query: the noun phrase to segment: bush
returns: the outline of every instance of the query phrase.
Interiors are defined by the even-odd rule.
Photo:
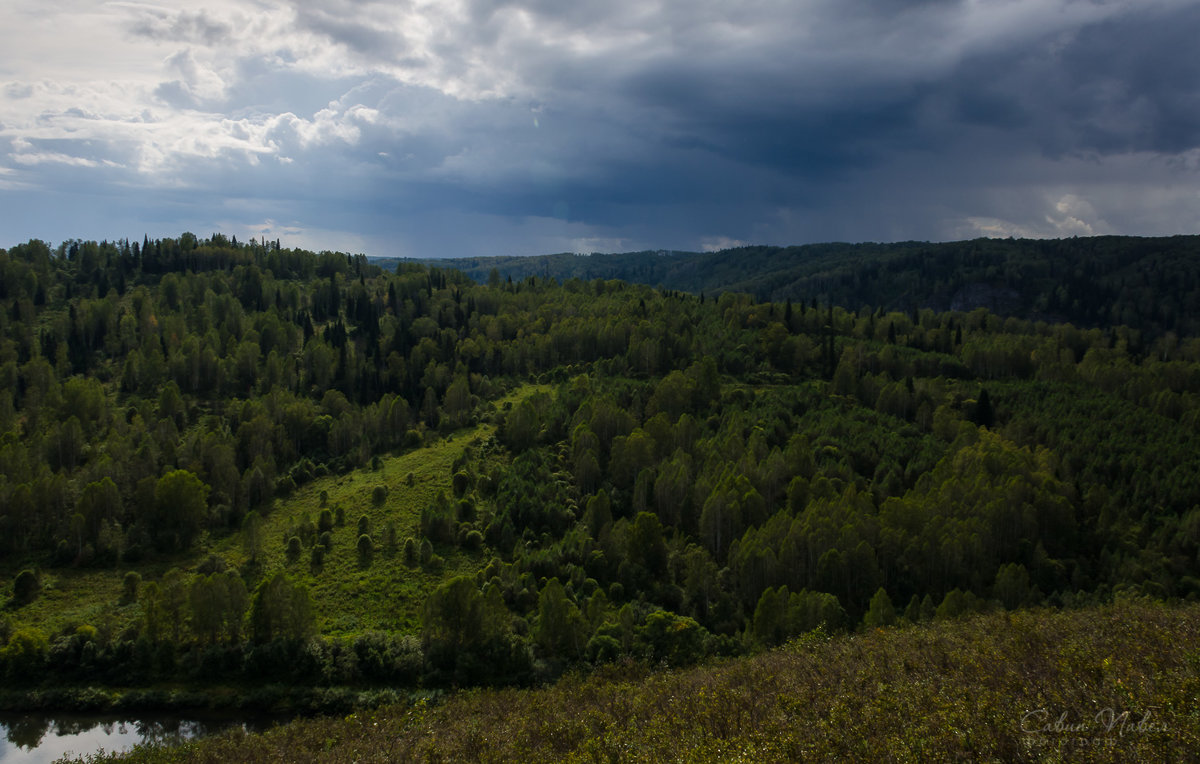
[[[20,604],[25,604],[31,602],[37,598],[40,588],[40,583],[37,575],[32,569],[25,569],[20,572],[14,581],[13,590],[13,599]]]
[[[388,490],[386,486],[382,485],[377,485],[372,490],[372,503],[376,506],[380,506],[385,503],[388,495]]]
[[[301,539],[297,536],[292,536],[287,540],[286,551],[286,555],[289,562],[294,562],[299,559],[302,550]]]
[[[0,650],[0,661],[4,664],[11,679],[19,681],[36,679],[42,675],[49,649],[48,640],[44,633],[35,628],[23,628],[15,631],[4,648]]]
[[[334,515],[327,507],[321,510],[318,519],[318,532],[324,532],[331,531],[334,526]]]
[[[453,489],[455,496],[461,497],[466,493],[469,488],[471,480],[470,475],[465,471],[460,470],[453,475],[452,482]]]
[[[374,545],[370,536],[364,533],[359,536],[357,544],[357,550],[360,562],[365,565],[370,563],[374,552]]]
[[[398,539],[396,526],[394,521],[389,520],[385,528],[384,539],[384,545],[389,555],[394,555],[397,550]]]
[[[139,573],[135,571],[128,571],[123,578],[123,587],[122,602],[127,603],[132,603],[137,601],[138,592],[141,582],[141,577]]]
[[[197,568],[197,572],[202,575],[210,575],[214,573],[224,573],[229,567],[227,561],[221,556],[214,554],[210,554]]]
[[[359,518],[357,526],[359,536],[371,533],[370,532],[370,520],[365,514]]]
[[[345,509],[340,504],[335,507],[335,525],[338,527],[344,527],[345,523]]]
[[[418,551],[417,544],[414,538],[408,537],[405,541],[403,547],[403,555],[404,563],[409,566],[414,566],[417,562]]]
[[[477,530],[470,530],[464,534],[461,545],[464,549],[473,552],[477,552],[483,547],[483,535]]]
[[[310,554],[310,564],[313,569],[320,569],[323,565],[325,549],[322,545],[316,545],[312,547]]]

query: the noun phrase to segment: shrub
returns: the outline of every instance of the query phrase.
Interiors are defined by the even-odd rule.
[[[13,592],[13,598],[17,603],[24,604],[31,602],[37,597],[40,587],[40,583],[37,575],[32,569],[25,569],[20,572],[14,581]]]
[[[340,504],[335,507],[335,525],[338,527],[344,527],[345,523],[345,509]]]
[[[209,555],[197,568],[197,572],[203,575],[210,575],[214,573],[222,573],[229,568],[227,561],[222,557],[214,553]]]
[[[289,562],[294,562],[299,559],[302,550],[301,539],[297,536],[293,535],[288,539],[286,547],[286,555]]]
[[[23,628],[15,631],[4,648],[0,650],[0,660],[6,665],[9,677],[15,680],[37,679],[41,674],[49,651],[49,644],[46,635],[36,628]]]
[[[452,481],[453,490],[455,495],[459,497],[463,496],[469,488],[471,479],[469,474],[465,471],[460,470],[454,474]]]
[[[360,562],[365,565],[370,563],[374,552],[374,545],[370,536],[364,533],[359,536],[357,544],[357,550]]]
[[[135,571],[128,571],[123,578],[123,588],[122,601],[126,603],[132,603],[137,601],[138,592],[141,582],[141,577],[139,573]]]
[[[380,506],[384,504],[388,495],[388,490],[386,486],[382,485],[377,485],[372,490],[372,503],[376,506]]]
[[[462,540],[461,545],[464,549],[473,552],[479,551],[483,545],[483,536],[479,531],[474,529],[465,533]]]
[[[328,508],[324,508],[320,513],[318,519],[318,532],[327,532],[332,530],[334,526],[334,515]]]
[[[310,564],[313,569],[320,569],[323,564],[325,549],[322,545],[314,545],[311,550],[310,555]]]
[[[370,532],[370,520],[365,514],[359,518],[357,526],[359,536],[371,533]]]
[[[405,541],[403,547],[403,555],[404,563],[409,566],[414,566],[417,562],[418,551],[417,544],[414,538],[408,537]]]
[[[276,496],[287,497],[296,490],[297,485],[293,477],[289,475],[285,475],[276,481]]]

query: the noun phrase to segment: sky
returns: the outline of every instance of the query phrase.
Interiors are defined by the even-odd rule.
[[[4,0],[0,13],[0,248],[38,237],[51,242],[212,234],[278,239],[286,246],[402,257],[443,257],[666,249],[705,251],[746,244],[966,239],[981,236],[1167,235],[1200,232],[1200,3],[1195,0],[587,0],[322,0],[213,0],[182,2]]]

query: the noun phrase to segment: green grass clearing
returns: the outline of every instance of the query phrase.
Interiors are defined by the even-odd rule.
[[[441,493],[451,494],[451,467],[469,445],[480,444],[495,434],[495,426],[488,421],[455,432],[424,447],[396,455],[380,455],[380,469],[365,468],[342,475],[330,475],[308,482],[264,512],[260,560],[262,576],[284,567],[294,579],[308,585],[314,601],[318,632],[330,636],[347,636],[375,629],[411,633],[419,631],[421,610],[427,594],[445,578],[478,570],[491,556],[484,550],[471,555],[451,546],[435,545],[434,552],[444,560],[439,569],[406,566],[402,557],[405,538],[417,538],[421,511]],[[145,583],[156,580],[173,567],[191,573],[213,553],[222,557],[231,565],[240,566],[248,560],[241,531],[221,537],[207,537],[188,554],[119,568],[42,568],[42,592],[33,603],[0,611],[14,628],[32,626],[51,634],[85,623],[116,633],[138,622],[142,612],[139,604],[121,602],[123,578],[128,570],[138,571]],[[331,530],[332,546],[319,570],[311,567],[308,546],[296,561],[288,563],[285,546],[289,530],[307,518],[315,524],[320,516],[322,491],[327,493],[327,507],[343,506],[346,523]],[[361,565],[357,549],[358,520],[366,515],[376,550],[369,565]],[[493,403],[498,411],[535,393],[549,391],[548,385],[525,385]],[[25,564],[3,567],[3,590],[10,594],[13,580]],[[392,555],[384,547],[384,535],[389,521],[396,527],[397,551]],[[378,485],[387,486],[388,496],[380,506],[372,502],[372,490]]]

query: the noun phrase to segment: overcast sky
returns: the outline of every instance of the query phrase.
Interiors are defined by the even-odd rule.
[[[28,240],[225,234],[283,240],[284,245],[392,256],[441,256],[715,248],[739,244],[961,239],[982,236],[1161,235],[1200,232],[1200,3],[1193,0],[607,0],[603,2],[440,0],[414,2],[233,0],[134,2],[4,0],[0,15],[0,247]]]

